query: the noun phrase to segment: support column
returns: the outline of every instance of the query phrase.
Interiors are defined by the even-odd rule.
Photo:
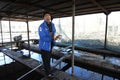
[[[28,16],[27,17],[27,22],[26,20],[27,26],[27,31],[28,43],[28,47],[30,50],[30,42],[29,31],[29,27]],[[30,55],[30,51],[29,49],[29,53],[28,57],[32,56]]]
[[[1,35],[1,39],[2,45],[3,47],[3,34],[2,27],[2,23],[0,19],[0,28],[1,32],[0,30]]]
[[[11,44],[10,42],[11,46],[11,50],[12,48],[12,38],[11,29],[11,25],[10,16],[9,19],[9,28],[10,36],[10,40]]]
[[[106,17],[106,21],[105,34],[105,38],[104,45],[104,49],[106,49],[107,43],[107,38],[108,26],[108,15],[111,13],[105,13]]]
[[[60,16],[59,18],[59,24],[58,22],[59,26],[59,28],[61,35],[63,33],[62,30],[61,25]]]
[[[2,45],[3,47],[3,34],[2,27],[2,23],[0,19],[0,28],[1,32],[0,30],[1,34]],[[4,63],[5,65],[6,63],[6,59],[4,54],[3,53]]]
[[[72,9],[72,58],[71,56],[72,62],[72,76],[74,76],[74,34],[75,22],[75,0],[73,0]]]
[[[106,20],[105,33],[105,38],[104,45],[104,49],[108,48],[107,47],[107,39],[108,27],[108,15],[111,13],[108,12],[104,14],[106,15]],[[101,80],[104,80],[104,75],[102,74]],[[106,57],[104,54],[103,58],[105,61],[105,57]]]

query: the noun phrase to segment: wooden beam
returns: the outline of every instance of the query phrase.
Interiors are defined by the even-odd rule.
[[[107,14],[108,12],[101,4],[100,6],[100,2],[99,4],[96,0],[92,0],[90,1],[101,9]]]

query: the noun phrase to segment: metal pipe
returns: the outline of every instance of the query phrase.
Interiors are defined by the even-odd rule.
[[[60,17],[59,19],[59,24],[58,22],[59,26],[58,25],[60,32],[60,34],[64,33],[62,31],[61,24]]]
[[[75,22],[75,0],[73,0],[72,9],[72,14],[73,12],[72,17],[72,77],[74,74],[74,34]]]
[[[71,56],[71,53],[69,53],[65,55],[56,61],[52,66],[54,69],[59,63],[60,65],[60,61],[61,62],[65,59]]]
[[[107,56],[111,57],[115,57],[120,58],[120,54],[117,52],[112,51],[108,50],[96,49],[91,49],[93,48],[89,49],[91,48],[85,48],[77,46],[75,46],[75,50],[78,50],[88,52],[91,54],[95,54],[100,55],[104,57]],[[57,43],[57,46],[62,47],[64,47],[71,46],[67,44]],[[71,50],[71,47],[70,48]],[[102,53],[102,54],[101,55],[101,53]]]
[[[101,80],[104,80],[104,75],[102,74]]]
[[[1,35],[2,45],[3,47],[3,34],[2,27],[2,23],[0,19],[0,25]]]
[[[107,36],[108,24],[108,14],[106,14],[106,21],[105,34],[105,38],[104,45],[104,49],[106,49],[107,43]]]
[[[1,35],[2,45],[3,47],[3,36],[2,25],[1,20],[0,19],[0,23]],[[4,60],[4,64],[6,64],[6,62],[5,55],[3,53]]]
[[[11,31],[11,27],[10,16],[9,19],[9,26],[10,36],[10,40],[11,44],[10,42],[11,46],[11,50],[12,48],[12,36]]]
[[[106,15],[106,25],[105,32],[105,36],[104,49],[108,48],[107,47],[107,37],[108,25],[108,17],[109,13],[105,13]],[[105,61],[105,57],[106,57],[104,54],[103,58]],[[103,77],[105,76],[103,75],[102,75]]]
[[[5,54],[3,54],[4,62],[5,65],[6,63],[6,61]]]
[[[29,27],[28,16],[27,17],[27,22],[26,20],[27,26],[27,32],[28,42],[28,46],[30,50],[30,43],[29,32]],[[28,57],[32,56],[30,55],[30,51],[29,49],[29,53]]]
[[[31,73],[37,69],[41,66],[43,65],[41,64],[39,65],[25,74],[18,78],[17,80],[20,80],[26,76]]]

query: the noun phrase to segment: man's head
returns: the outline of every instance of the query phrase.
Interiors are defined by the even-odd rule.
[[[51,14],[49,12],[45,12],[43,15],[45,21],[49,23],[51,22]]]

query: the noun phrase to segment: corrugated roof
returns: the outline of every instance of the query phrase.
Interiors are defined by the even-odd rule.
[[[0,0],[0,16],[2,20],[8,20],[10,16],[11,21],[12,20],[20,20],[25,21],[28,17],[28,20],[38,20],[42,19],[42,16],[43,12],[48,11],[50,11],[52,14],[54,18],[63,17],[73,16],[72,15],[72,0]],[[92,14],[95,13],[109,13],[113,11],[120,11],[120,0],[76,0],[76,15]]]

